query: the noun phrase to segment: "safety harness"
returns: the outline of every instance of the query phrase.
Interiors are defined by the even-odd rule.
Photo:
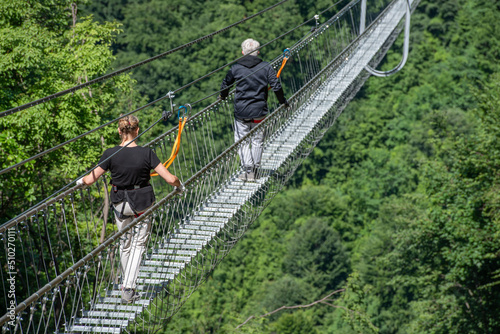
[[[135,215],[132,215],[136,218],[142,215],[144,212],[139,213],[135,210],[133,202],[129,196],[129,191],[133,191],[150,186],[149,181],[139,185],[121,186],[112,185],[112,189],[115,196],[117,195],[118,191],[123,191],[124,198],[123,198],[121,210],[119,212],[113,204],[113,209],[115,213],[118,218],[123,219],[131,218],[131,215],[124,215],[124,209],[127,202]]]
[[[120,200],[117,199],[117,203],[122,202],[122,207],[120,211],[113,206],[116,216],[121,219],[127,219],[133,216],[128,215],[124,215],[124,209],[127,202],[134,213],[135,218],[139,217],[143,213],[138,213],[135,207],[134,202],[130,197],[133,191],[135,192],[142,188],[150,186],[149,182],[145,182],[145,183],[138,185],[120,186],[112,185],[113,193],[114,197],[117,198],[117,196]],[[177,156],[180,148],[181,136],[185,125],[188,118],[188,108],[185,106],[181,106],[178,111],[179,126],[178,127],[178,133],[176,138],[169,158],[163,165],[167,168],[171,165]],[[180,116],[180,112],[181,108],[185,110],[183,118]],[[154,203],[154,193],[152,193],[152,198],[148,201]],[[151,177],[158,176],[158,173],[151,173],[150,175]],[[120,194],[117,193],[121,190]]]

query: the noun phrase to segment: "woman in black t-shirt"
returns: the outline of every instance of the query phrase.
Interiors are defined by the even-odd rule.
[[[77,184],[92,185],[105,171],[110,170],[112,187],[111,200],[113,204],[118,230],[121,230],[154,204],[155,199],[153,190],[149,182],[152,168],[169,184],[176,187],[177,192],[184,193],[184,187],[177,177],[172,174],[165,168],[151,148],[138,146],[134,141],[139,132],[139,121],[136,116],[130,115],[120,119],[118,131],[122,140],[120,145],[106,150],[101,158],[97,167],[89,174],[78,180]],[[121,237],[120,242],[121,264],[123,280],[122,287],[122,303],[132,303],[141,297],[136,291],[136,280],[138,275],[140,263],[150,234],[151,222],[149,218],[139,223]]]

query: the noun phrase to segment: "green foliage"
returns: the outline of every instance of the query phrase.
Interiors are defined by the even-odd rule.
[[[293,306],[302,304],[308,300],[306,298],[310,289],[308,285],[301,282],[300,281],[289,276],[284,276],[269,285],[264,298],[262,301],[263,310],[267,312],[271,312],[283,306]],[[281,311],[270,316],[269,317],[270,320],[275,320],[283,315],[280,313],[288,313],[291,311]]]
[[[315,334],[319,332],[314,328],[314,320],[310,317],[307,316],[305,312],[298,311],[291,314],[286,314],[280,317],[278,321],[271,327],[271,331],[276,333],[291,334]]]
[[[13,1],[7,0],[0,3],[0,66],[0,104],[2,111],[69,88],[105,73],[113,59],[110,46],[120,29],[117,23],[97,24],[91,16],[80,18],[76,16],[77,5],[71,1]],[[43,104],[0,119],[0,153],[3,157],[0,167],[3,169],[66,141],[100,125],[110,118],[115,118],[119,114],[111,108],[117,101],[118,92],[130,92],[130,80],[126,75],[107,82],[101,83]],[[6,217],[12,213],[19,213],[21,207],[27,203],[42,199],[81,173],[98,159],[107,142],[115,141],[115,130],[108,128],[80,140],[1,176],[0,180],[2,217]]]
[[[367,295],[372,287],[368,285],[364,285],[357,273],[353,273],[349,278],[346,287],[346,291],[342,298],[345,312],[343,313],[343,317],[355,333],[378,333],[379,329],[373,325],[367,316],[365,316]]]
[[[347,277],[347,273],[349,269],[349,260],[338,234],[334,229],[329,226],[325,220],[317,218],[312,218],[304,222],[290,241],[289,245],[289,249],[283,260],[284,272],[289,273],[294,276],[301,278],[313,286],[323,291],[329,291],[341,285]]]

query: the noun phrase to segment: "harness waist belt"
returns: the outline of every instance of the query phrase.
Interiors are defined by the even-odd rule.
[[[119,186],[113,185],[113,187],[117,190],[131,190],[138,189],[146,187],[150,185],[148,181],[147,183],[145,183],[138,185]]]

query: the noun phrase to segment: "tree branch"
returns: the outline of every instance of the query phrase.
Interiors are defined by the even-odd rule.
[[[341,289],[334,291],[329,294],[321,299],[313,302],[309,304],[303,305],[287,306],[283,306],[275,310],[259,316],[258,317],[263,318],[271,315],[285,309],[290,309],[305,308],[313,306],[317,304],[321,303],[337,308],[342,308],[347,310],[349,310],[344,307],[330,304],[326,302],[328,298],[335,294],[346,291],[344,290],[346,289]],[[256,316],[251,316],[235,328],[237,329],[241,328],[243,326],[251,320],[255,318],[256,318]]]

